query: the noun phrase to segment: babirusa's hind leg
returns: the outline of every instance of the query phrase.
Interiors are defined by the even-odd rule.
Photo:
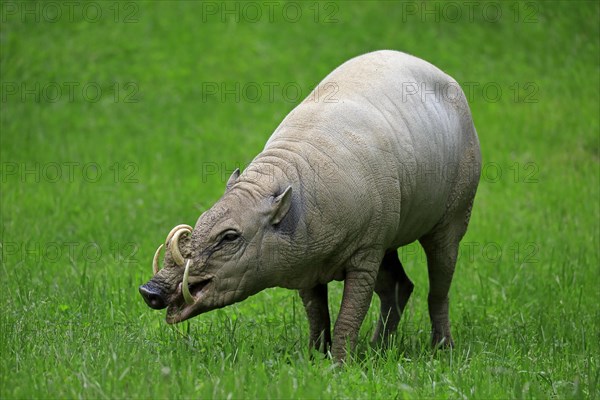
[[[384,344],[391,334],[395,332],[404,309],[413,290],[414,285],[407,276],[395,250],[387,252],[383,259],[379,270],[375,287],[375,291],[380,298],[381,306],[380,316],[378,321],[377,326],[372,338],[372,343],[383,342]]]
[[[432,346],[450,347],[454,345],[450,329],[449,314],[449,293],[458,254],[459,244],[466,230],[465,218],[458,218],[440,225],[431,233],[419,239],[426,253],[430,285],[428,299],[429,313],[432,326]]]

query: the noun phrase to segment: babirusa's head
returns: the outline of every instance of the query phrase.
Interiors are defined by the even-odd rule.
[[[290,210],[293,204],[291,185],[281,189],[273,189],[274,193],[267,194],[260,190],[254,190],[251,184],[238,181],[240,171],[236,171],[229,180],[225,194],[214,206],[200,216],[194,228],[187,225],[178,225],[169,232],[164,243],[159,246],[154,256],[152,266],[154,277],[138,289],[148,306],[155,309],[167,309],[167,323],[181,322],[202,313],[240,301],[274,284],[274,278],[280,275],[278,269],[285,261],[284,249],[290,241],[289,224],[281,222],[292,217]],[[158,266],[164,249],[163,267]]]

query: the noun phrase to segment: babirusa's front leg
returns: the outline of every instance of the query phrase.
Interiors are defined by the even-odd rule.
[[[330,319],[328,305],[327,284],[320,284],[312,288],[299,290],[299,293],[302,299],[307,315],[309,321],[310,335],[310,347],[325,353],[329,351],[331,344]]]
[[[345,278],[343,297],[339,315],[335,324],[332,351],[333,358],[337,361],[343,361],[346,357],[347,350],[353,350],[357,342],[359,330],[370,305],[374,289],[378,269],[381,257],[377,261],[365,262],[359,267],[347,270]]]

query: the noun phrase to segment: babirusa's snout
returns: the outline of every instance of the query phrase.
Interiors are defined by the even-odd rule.
[[[186,304],[190,305],[195,302],[188,286],[188,279],[191,260],[186,261],[183,257],[179,248],[179,240],[181,235],[186,234],[190,235],[194,229],[190,226],[185,224],[181,224],[173,228],[168,234],[164,244],[161,244],[157,249],[154,255],[152,265],[154,275],[158,274],[161,269],[159,263],[161,251],[164,246],[169,251],[176,265],[185,267],[181,291]],[[167,300],[168,296],[164,294],[160,288],[155,285],[151,281],[139,287],[140,293],[149,307],[156,309],[163,309],[167,307]]]
[[[157,310],[167,308],[167,301],[165,296],[161,290],[148,284],[146,284],[139,287],[139,291],[147,305],[152,308]]]

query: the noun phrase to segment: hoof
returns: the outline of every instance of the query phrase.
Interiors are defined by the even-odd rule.
[[[451,336],[449,335],[436,335],[434,334],[432,338],[432,347],[435,349],[446,349],[453,348],[454,346],[454,342]]]

